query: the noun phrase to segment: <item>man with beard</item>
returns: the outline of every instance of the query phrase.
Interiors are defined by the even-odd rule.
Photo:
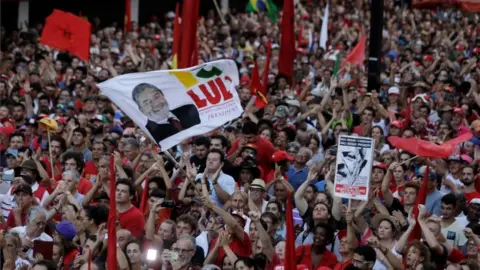
[[[50,147],[51,151],[51,155],[54,165],[54,169],[53,176],[52,175],[52,167],[50,161],[49,155],[42,158],[42,162],[46,163],[45,164],[45,169],[49,177],[52,177],[59,175],[62,171],[61,162],[61,156],[66,150],[66,142],[64,138],[59,135],[55,135],[51,137],[51,142]]]
[[[83,111],[87,118],[88,119],[92,119],[97,115],[98,111],[97,104],[96,105],[97,99],[95,96],[88,96],[84,101],[83,107]]]
[[[463,174],[461,181],[464,185],[463,190],[465,196],[467,200],[467,204],[471,204],[469,203],[474,199],[479,199],[480,197],[480,193],[477,192],[475,186],[475,171],[474,167],[470,165],[466,165],[462,170]]]
[[[16,129],[18,129],[24,127],[25,123],[26,114],[26,110],[25,105],[24,105],[20,103],[17,103],[13,105],[13,110],[12,117],[15,122]]]
[[[162,262],[170,266],[168,269],[181,270],[179,269],[197,270],[201,270],[201,265],[196,265],[194,259],[195,261],[195,239],[191,236],[186,235],[182,235],[173,245],[171,251],[162,253]],[[177,259],[173,259],[171,254],[177,254]]]
[[[87,162],[86,161],[85,167],[83,173],[83,177],[93,183],[97,180],[96,179],[98,172],[98,164],[100,159],[107,151],[106,147],[102,142],[98,142],[98,141],[93,143],[92,148],[92,160]]]
[[[95,115],[95,117],[90,120],[92,129],[92,141],[102,141],[104,137],[104,123],[108,120],[101,115]]]
[[[145,127],[150,133],[157,143],[185,129],[187,129],[200,123],[199,113],[195,105],[189,104],[170,110],[168,102],[161,90],[152,84],[143,83],[138,85],[133,89],[132,98],[138,106],[139,110],[149,119]]]

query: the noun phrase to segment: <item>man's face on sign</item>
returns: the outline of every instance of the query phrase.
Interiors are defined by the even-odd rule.
[[[147,88],[138,95],[137,100],[139,107],[140,111],[146,115],[150,119],[156,119],[163,120],[168,118],[169,111],[168,104],[164,96],[161,91],[151,88]]]

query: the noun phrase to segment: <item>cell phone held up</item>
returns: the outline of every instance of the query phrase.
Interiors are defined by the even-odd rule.
[[[164,200],[166,201],[162,202],[161,207],[168,208],[174,208],[175,206],[175,204],[173,200]]]

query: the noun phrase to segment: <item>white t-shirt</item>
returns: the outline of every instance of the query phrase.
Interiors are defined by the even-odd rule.
[[[20,227],[15,227],[10,230],[10,232],[14,232],[18,233],[21,239],[23,238],[27,238],[26,231],[26,226],[18,226]],[[47,234],[43,232],[42,231],[41,235],[35,238],[29,240],[33,241],[38,240],[48,242],[53,242],[53,239]],[[27,256],[31,259],[33,260],[34,259],[33,254],[33,249],[29,249],[27,252]]]
[[[441,228],[441,232],[447,241],[455,247],[460,246],[464,246],[467,241],[463,231],[465,228],[462,223],[462,222],[457,220],[450,225],[450,226],[443,228]]]
[[[196,245],[201,247],[204,251],[204,256],[206,257],[208,253],[209,249],[208,236],[208,232],[204,231],[203,231],[195,238],[196,242]]]
[[[446,178],[452,182],[457,188],[460,188],[464,186],[462,182],[458,179],[454,178],[454,176],[450,173],[449,173]],[[448,186],[444,185],[442,185],[440,191],[441,192],[445,194],[452,192],[451,191],[451,190]]]

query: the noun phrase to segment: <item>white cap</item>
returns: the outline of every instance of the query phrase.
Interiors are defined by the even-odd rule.
[[[392,86],[394,87],[390,87],[388,91],[388,94],[394,94],[399,95],[400,93],[400,91],[398,87]]]
[[[470,202],[470,204],[480,204],[480,199],[478,198],[474,198],[476,199],[472,199]]]
[[[300,107],[300,102],[298,100],[292,99],[287,99],[286,102],[288,104],[292,106],[299,107]]]

